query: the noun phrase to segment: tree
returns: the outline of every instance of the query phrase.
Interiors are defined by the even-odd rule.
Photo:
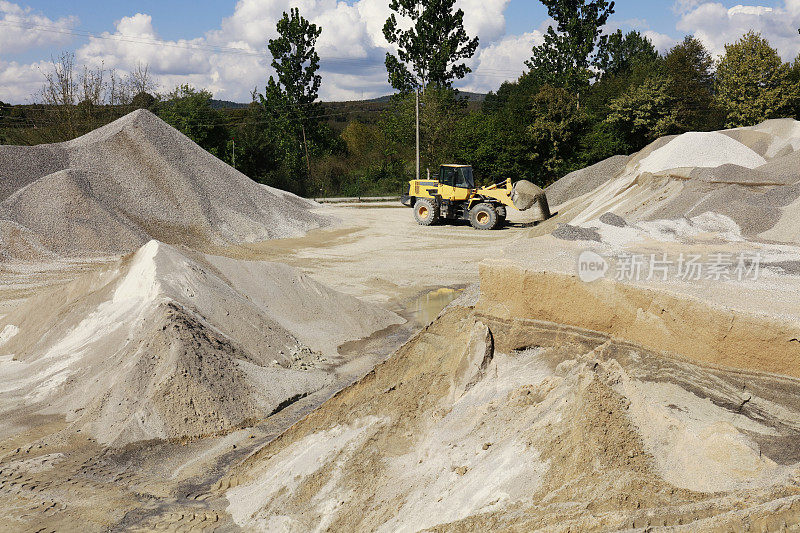
[[[626,140],[633,150],[639,150],[652,141],[658,138],[675,132],[677,125],[677,112],[674,97],[670,94],[671,80],[665,77],[659,76],[649,78],[640,86],[634,87],[620,97],[610,103],[611,112],[607,118],[607,122],[615,127]]]
[[[538,171],[538,183],[544,186],[556,180],[571,158],[575,157],[575,147],[583,134],[586,124],[586,118],[577,107],[577,97],[563,88],[544,86],[533,100],[532,111],[534,120],[528,131],[533,147],[530,157]]]
[[[672,48],[665,57],[665,71],[671,80],[670,93],[675,100],[677,127],[678,131],[698,131],[719,129],[722,125],[714,100],[714,72],[715,62],[701,41],[693,36],[687,36],[683,41]]]
[[[211,107],[212,94],[204,89],[199,91],[188,85],[181,85],[167,95],[164,103],[160,106],[159,115],[163,120],[183,133],[199,145],[217,157],[224,158],[228,135],[224,122],[224,118],[218,110]]]
[[[793,86],[797,88],[800,88],[800,55],[795,59],[790,72],[789,79]],[[800,90],[798,89],[797,93],[793,99],[791,106],[792,107],[791,112],[795,119],[800,119]]]
[[[659,55],[651,41],[635,30],[624,35],[621,30],[618,30],[600,43],[595,64],[604,75],[619,75],[632,70],[635,66],[651,64],[657,60]]]
[[[465,114],[466,104],[453,90],[430,85],[420,97],[420,121],[421,129],[425,134],[425,142],[421,146],[421,163],[422,173],[427,168],[436,169],[441,163],[452,162],[456,154],[454,147],[457,125]],[[390,109],[382,116],[381,125],[388,139],[395,143],[414,146],[415,106],[415,95],[402,93],[393,97]],[[407,156],[412,157],[413,152],[409,152]]]
[[[277,80],[271,75],[264,95],[259,95],[260,104],[271,121],[271,126],[278,138],[279,150],[284,156],[285,171],[296,179],[290,188],[296,192],[302,192],[304,180],[296,180],[297,176],[310,173],[310,152],[309,145],[318,135],[318,123],[319,107],[317,101],[321,78],[317,73],[320,59],[315,48],[316,42],[323,30],[301,16],[298,8],[292,8],[289,13],[284,12],[282,18],[277,24],[278,38],[270,40],[268,46],[273,58],[271,63],[277,74]],[[281,184],[286,185],[286,175]]]
[[[105,70],[102,66],[97,68],[91,69],[84,64],[82,73],[80,77],[79,88],[78,101],[89,106],[97,106],[102,105],[105,101],[106,84],[105,81]]]
[[[131,106],[137,109],[149,109],[153,108],[158,101],[156,97],[146,92],[140,92],[133,97],[130,102]]]
[[[549,16],[555,20],[557,26],[548,28],[542,45],[534,47],[532,58],[525,64],[545,83],[558,87],[562,87],[578,95],[587,88],[593,76],[590,67],[595,61],[594,54],[597,46],[604,48],[607,37],[601,35],[603,26],[614,12],[615,3],[604,0],[540,0],[547,8]]]
[[[278,38],[270,40],[268,47],[273,59],[271,63],[277,74],[277,80],[270,75],[266,92],[266,99],[270,101],[293,109],[294,114],[304,119],[310,115],[316,102],[321,81],[321,76],[317,74],[320,59],[315,48],[316,42],[322,33],[322,29],[310,23],[300,15],[298,8],[292,8],[290,14],[284,12],[282,18],[277,24]]]
[[[726,126],[731,127],[740,127],[754,124],[766,119],[779,117],[789,113],[793,102],[797,97],[798,91],[797,84],[791,82],[791,67],[782,61],[777,51],[758,33],[750,31],[734,44],[725,46],[726,53],[718,65],[716,83],[717,101],[727,114]]]
[[[454,10],[455,0],[391,0],[390,8],[394,11],[387,20],[383,29],[384,36],[390,44],[395,44],[398,48],[397,56],[387,52],[385,62],[391,85],[397,90],[404,93],[426,88],[430,84],[440,88],[449,88],[454,80],[462,79],[472,71],[462,60],[472,58],[479,44],[478,37],[470,39],[463,26],[463,13],[462,9]],[[410,19],[412,23],[410,29],[402,29],[396,15]]]
[[[130,73],[127,79],[127,83],[131,94],[136,95],[143,93],[153,94],[158,87],[158,85],[151,75],[149,64],[144,64],[139,61],[135,70]]]

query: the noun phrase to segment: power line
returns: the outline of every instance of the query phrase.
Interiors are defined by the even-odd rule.
[[[297,109],[315,106],[326,108],[333,110],[348,109],[354,108],[358,110],[365,107],[373,107],[380,108],[388,106],[389,102],[368,101],[363,102],[316,102],[292,104],[283,106],[289,109]],[[63,114],[65,109],[74,109],[78,106],[65,106],[62,104],[31,104],[23,107],[21,111],[33,114],[40,113],[56,113]],[[130,109],[135,110],[140,108],[139,106],[129,105],[121,105],[101,104],[95,107],[99,112]],[[249,108],[249,103],[246,107],[230,108],[216,108],[217,111],[247,112]],[[25,117],[6,117],[6,119],[12,119],[25,120]],[[170,104],[172,100],[166,100],[162,104]]]
[[[70,30],[62,28],[34,25],[22,22],[3,20],[0,24],[10,26],[14,26],[36,31],[48,32],[90,38],[149,45],[184,49],[198,51],[204,51],[221,54],[227,54],[266,58],[273,57],[267,52],[260,52],[231,47],[196,43],[168,41],[143,37],[120,34],[105,34],[77,29]],[[335,57],[320,58],[320,61],[355,62],[366,62],[373,63],[373,59],[365,58]]]
[[[240,125],[256,125],[272,123],[275,120],[250,120],[244,119],[225,122],[203,123],[193,123],[192,126],[213,127],[228,127]],[[34,127],[38,124],[43,125],[58,125],[63,124],[63,121],[50,119],[39,119],[28,117],[6,117],[0,120],[0,127],[2,127],[2,121],[10,119],[31,122],[33,126],[23,124],[9,125],[17,128],[30,127]],[[352,110],[347,112],[328,113],[304,117],[307,119],[320,119],[351,115],[357,113]],[[77,122],[85,122],[93,119],[89,118],[87,119],[77,119]]]
[[[266,58],[270,58],[271,54],[267,52],[260,52],[231,47],[215,45],[185,43],[120,34],[103,34],[87,30],[75,29],[71,30],[49,26],[34,25],[19,21],[2,20],[0,24],[9,26],[13,26],[31,30],[121,42],[128,42],[136,44],[142,44],[216,53]],[[319,61],[352,62],[366,63],[367,67],[376,68],[381,66],[369,58],[335,57],[321,57]],[[515,70],[480,68],[480,72],[503,74],[521,75],[521,71]],[[472,75],[478,75],[473,70]]]

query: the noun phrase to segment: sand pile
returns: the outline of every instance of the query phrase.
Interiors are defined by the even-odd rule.
[[[692,530],[738,531],[746,516],[748,525],[798,524],[800,512],[794,485],[800,477],[797,414],[800,407],[800,381],[703,367],[587,332],[534,321],[495,320],[456,305],[367,378],[349,388],[240,465],[222,485],[233,520],[244,529],[302,531],[309,529],[399,531],[545,530],[550,531],[616,530],[677,525]]]
[[[148,111],[139,110],[82,137],[62,144],[30,147],[0,146],[0,228],[4,253],[41,248],[67,257],[118,254],[134,251],[151,239],[198,248],[297,236],[328,223],[328,219],[313,212],[314,203],[281,191],[259,185],[214,157]]]
[[[8,422],[2,429],[4,436],[22,430],[35,414],[63,415],[73,428],[82,429],[102,443],[120,445],[141,439],[198,436],[226,430],[255,419],[262,419],[290,399],[309,394],[330,383],[331,370],[338,364],[336,346],[403,321],[392,313],[330,290],[283,264],[237,262],[222,258],[189,257],[171,246],[152,240],[133,255],[113,266],[79,278],[59,289],[38,294],[1,319],[3,372],[0,378],[0,411]]]
[[[620,160],[605,162],[565,177],[547,189],[552,203],[562,202],[557,209],[559,216],[531,231],[534,236],[552,232],[562,224],[588,228],[601,216],[610,212],[632,223],[662,219],[692,218],[708,213],[724,214],[736,223],[745,237],[800,244],[800,231],[796,230],[800,206],[800,123],[790,119],[768,121],[755,127],[706,133],[692,133],[660,139],[631,157],[622,166]]]
[[[640,171],[655,173],[677,168],[688,167],[696,167],[713,168],[728,164],[732,164],[751,169],[765,164],[766,160],[750,148],[728,136],[716,132],[706,133],[691,132],[679,136],[671,141],[666,145],[654,151],[640,161],[638,167]]]

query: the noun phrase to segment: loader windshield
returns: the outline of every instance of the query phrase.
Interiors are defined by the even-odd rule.
[[[442,166],[440,172],[440,181],[442,184],[460,188],[466,188],[471,189],[475,188],[472,168],[467,166],[462,167],[454,166]]]
[[[463,167],[458,169],[458,172],[456,178],[456,187],[472,189],[474,188],[474,182],[472,168],[470,167]]]

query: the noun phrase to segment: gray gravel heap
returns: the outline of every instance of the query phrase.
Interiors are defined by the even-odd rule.
[[[627,156],[617,155],[586,168],[568,174],[545,189],[548,201],[551,206],[557,206],[592,191],[607,181],[615,177],[624,169],[630,158]]]
[[[16,223],[24,227],[50,250],[62,256],[73,257],[127,253],[154,239],[164,242],[201,248],[300,236],[310,230],[331,223],[328,218],[313,212],[314,203],[282,191],[260,185],[213,156],[148,111],[138,110],[108,125],[70,142],[32,147],[0,146],[0,224]],[[5,249],[14,249],[13,243],[6,243]]]
[[[599,218],[600,222],[613,226],[618,227],[625,227],[628,225],[624,218],[614,213],[610,212],[606,212]]]
[[[593,228],[586,228],[562,223],[552,232],[552,236],[559,239],[567,241],[590,241],[601,242],[601,236],[597,230]]]

